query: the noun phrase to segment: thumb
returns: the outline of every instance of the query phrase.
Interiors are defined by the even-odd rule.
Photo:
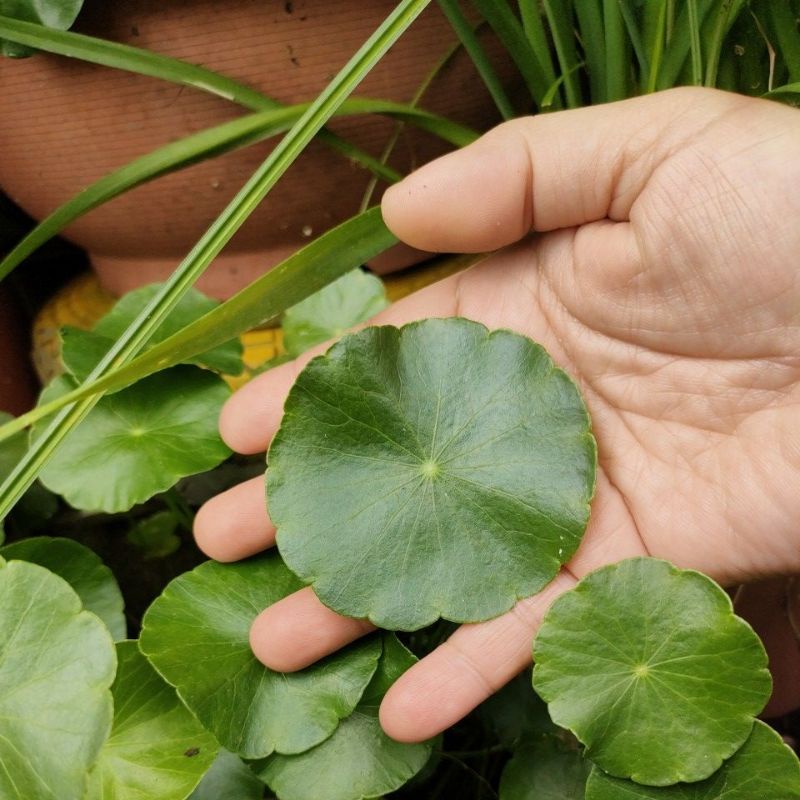
[[[548,231],[605,219],[623,222],[658,164],[724,112],[746,101],[735,95],[709,89],[683,88],[615,103],[518,119],[498,126],[471,145],[431,162],[385,192],[382,205],[385,223],[404,242],[425,251],[478,252],[511,244],[533,230]]]

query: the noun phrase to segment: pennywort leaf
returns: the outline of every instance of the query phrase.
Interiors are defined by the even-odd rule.
[[[800,796],[800,761],[775,731],[757,719],[745,744],[708,779],[695,783],[655,788],[608,776],[595,766],[586,785],[586,800],[750,800],[772,798],[783,800],[797,800]]]
[[[369,319],[387,306],[388,302],[383,282],[375,276],[358,269],[344,275],[286,311],[282,323],[285,348],[290,356],[298,356],[315,345],[340,336],[350,328]]]
[[[346,337],[306,366],[288,396],[282,424],[270,447],[267,483],[271,517],[278,530],[278,546],[289,567],[310,584],[324,603],[344,615],[369,618],[379,626],[396,630],[417,630],[440,617],[458,622],[486,619],[508,610],[517,599],[534,594],[547,584],[575,551],[585,530],[594,483],[595,446],[586,409],[574,384],[537,343],[511,331],[493,331],[466,319],[429,319],[400,328],[371,327]]]
[[[22,20],[58,29],[67,29],[73,24],[83,5],[84,0],[0,0],[0,14],[14,16],[15,20]],[[31,47],[12,40],[5,39],[0,35],[0,56],[17,57],[24,57],[30,55],[33,51]]]
[[[64,442],[42,471],[42,482],[76,508],[113,513],[126,510],[171,487],[182,477],[211,469],[230,456],[230,451],[218,436],[217,419],[222,406],[230,395],[230,388],[216,375],[192,366],[178,366],[145,379],[118,393],[103,398]],[[53,381],[43,392],[41,401],[45,402],[76,385],[70,377],[63,376]],[[39,433],[38,425],[33,431],[34,441]]]
[[[184,702],[225,748],[246,758],[261,758],[274,752],[298,753],[315,746],[332,734],[341,720],[353,711],[374,673],[381,650],[378,638],[367,639],[302,671],[290,674],[275,673],[258,662],[249,647],[249,629],[256,616],[266,607],[302,587],[301,583],[282,563],[275,553],[232,565],[209,562],[173,580],[144,616],[140,647],[156,669],[176,689]]]
[[[64,580],[37,564],[0,559],[0,765],[0,796],[9,800],[83,800],[87,771],[95,760],[110,729],[112,714],[111,687],[116,667],[114,645],[105,626],[93,613],[83,610],[80,598]]]
[[[244,762],[238,756],[221,748],[210,769],[190,796],[188,800],[263,800],[265,788],[264,784]]]
[[[567,747],[553,736],[542,736],[522,743],[515,751],[513,756],[504,769],[500,780],[499,800],[584,800],[586,781],[592,765],[577,749]]]
[[[67,582],[78,595],[85,609],[97,615],[106,625],[115,641],[124,639],[126,634],[126,623],[123,610],[124,602],[119,586],[112,572],[94,551],[74,540],[60,537],[38,536],[11,543],[0,548],[0,556],[7,560],[19,560],[37,564],[49,570]]]
[[[218,747],[215,740],[180,702],[173,689],[162,680],[139,651],[135,641],[125,641],[116,644],[118,667],[112,690],[114,705],[114,717],[111,731],[90,774],[85,800],[184,800],[212,764]]]
[[[755,715],[762,710],[772,692],[766,654],[757,635],[745,621],[735,616],[728,595],[709,578],[695,571],[679,570],[662,560],[637,558],[595,570],[552,604],[535,640],[533,686],[548,704],[555,723],[571,730],[586,746],[587,756],[609,774],[656,786],[706,779],[743,744],[751,732]]]
[[[407,744],[394,741],[383,733],[378,717],[378,705],[388,689],[400,675],[416,662],[416,658],[391,634],[385,634],[382,654],[377,670],[362,699],[351,715],[342,721],[331,737],[316,747],[298,755],[274,755],[254,767],[259,775],[282,800],[354,800],[380,797],[399,788],[423,768],[430,757],[431,747],[430,743]]]

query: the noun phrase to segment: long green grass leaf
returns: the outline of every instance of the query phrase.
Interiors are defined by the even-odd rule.
[[[624,99],[628,93],[628,74],[629,69],[628,50],[624,21],[620,6],[620,0],[603,0],[603,14],[605,34],[606,72],[606,95],[605,100],[609,102]]]
[[[600,0],[581,0],[575,4],[575,9],[589,82],[590,94],[592,103],[602,103],[606,96],[605,70],[606,66],[605,43],[605,34]]]
[[[669,8],[668,0],[658,0],[657,7],[658,12],[653,19],[653,23],[648,44],[649,57],[647,67],[644,73],[644,93],[651,93],[656,90],[658,77],[663,57],[667,36],[667,23]]]
[[[324,90],[278,144],[265,161],[200,240],[158,293],[93,370],[86,382],[92,382],[130,361],[140,350],[184,294],[196,281],[299,154],[369,71],[425,8],[431,0],[402,0],[395,9]],[[95,395],[62,410],[31,447],[0,487],[0,520],[5,518],[15,503],[32,483],[47,460],[64,438],[89,412],[96,402]]]
[[[555,71],[552,58],[551,49],[544,23],[540,0],[518,0],[518,7],[522,21],[523,31],[531,47],[539,62],[545,77],[553,82],[555,78]]]
[[[771,33],[774,38],[774,47],[780,54],[789,74],[789,81],[800,81],[800,35],[798,35],[798,27],[797,16],[786,1],[778,0],[766,3],[762,7],[767,17]]]
[[[641,31],[639,25],[636,12],[631,6],[629,0],[619,0],[619,8],[628,34],[628,38],[632,47],[638,63],[640,75],[648,75],[650,71],[650,59],[644,43],[644,39]]]
[[[576,108],[582,104],[582,97],[580,87],[575,68],[579,61],[576,48],[576,43],[572,18],[572,3],[564,0],[542,0],[542,5],[547,18],[557,55],[566,96],[566,103],[569,108]]]
[[[675,22],[673,31],[667,36],[668,44],[657,80],[657,89],[661,90],[673,87],[677,84],[692,46],[691,21],[694,10],[690,11],[685,4]],[[708,15],[716,0],[696,0],[696,10],[697,24],[701,30]]]
[[[464,16],[457,0],[438,0],[442,11],[450,23],[484,83],[498,110],[504,120],[512,119],[516,114],[506,93],[472,27]]]
[[[745,0],[720,0],[708,21],[708,26],[704,30],[704,36],[705,40],[703,49],[706,54],[704,85],[710,87],[717,86],[717,77],[721,52],[725,37],[744,6]]]
[[[518,68],[535,103],[538,107],[548,88],[556,78],[555,74],[548,75],[540,60],[545,54],[537,54],[531,46],[519,21],[505,0],[473,0],[474,4],[494,30]]]
[[[800,95],[800,82],[795,82],[776,87],[772,89],[761,96],[768,99],[785,95]]]
[[[148,153],[98,180],[56,210],[30,231],[0,263],[0,280],[4,277],[39,247],[85,213],[139,185],[180,168],[257,142],[286,131],[310,107],[307,103],[256,113],[206,130]],[[365,98],[355,98],[344,101],[336,116],[380,114],[413,124],[459,148],[477,138],[477,133],[459,124],[409,105]],[[384,179],[391,182],[399,180],[399,174],[378,162]]]
[[[688,15],[690,42],[690,47],[692,71],[692,85],[698,86],[702,85],[703,76],[702,61],[702,53],[700,33],[700,20],[697,0],[687,0],[686,6]]]

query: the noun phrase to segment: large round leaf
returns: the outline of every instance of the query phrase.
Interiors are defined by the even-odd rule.
[[[745,745],[708,779],[695,783],[656,788],[644,786],[625,780],[610,777],[595,766],[586,785],[586,800],[800,800],[800,761],[773,730],[757,720]]]
[[[305,751],[331,735],[341,719],[352,712],[375,671],[380,652],[380,641],[373,636],[301,672],[286,674],[270,671],[254,658],[249,645],[249,629],[255,617],[266,607],[303,586],[274,553],[234,565],[208,562],[172,581],[144,616],[140,647],[167,682],[176,687],[181,698],[224,747],[246,758],[258,758],[277,752],[294,753]]]
[[[65,581],[38,565],[21,561],[6,562],[0,557],[0,797],[6,800],[81,800],[88,772],[109,732],[112,715],[111,686],[115,670],[115,651],[109,632],[96,616],[82,609],[81,600]]]
[[[361,701],[353,713],[342,722],[331,737],[313,749],[298,755],[274,755],[254,768],[281,800],[357,800],[380,797],[401,787],[424,767],[431,754],[431,744],[406,744],[394,741],[383,733],[378,717],[378,707],[392,683],[417,660],[393,635],[387,633],[384,637],[384,650],[378,668]]]
[[[110,512],[124,511],[171,487],[182,477],[213,468],[231,453],[220,439],[217,427],[218,413],[231,392],[218,376],[193,366],[179,366],[150,376],[120,392],[103,398],[76,429],[70,433],[41,472],[42,482],[77,508]],[[51,383],[42,394],[42,403],[51,400],[75,386],[74,380],[62,376]],[[34,434],[47,425],[46,421],[35,428]]]
[[[271,516],[278,528],[278,546],[289,567],[310,584],[324,603],[344,615],[368,618],[385,629],[415,630],[441,617],[458,622],[482,620],[507,611],[517,599],[534,594],[550,581],[578,547],[586,525],[594,483],[595,447],[586,410],[574,384],[537,343],[510,331],[490,331],[466,319],[431,319],[403,327],[373,327],[346,337],[304,369],[287,398],[283,422],[270,450],[267,477]]]
[[[388,305],[384,286],[380,278],[357,269],[342,276],[286,311],[282,323],[284,346],[291,356],[299,355],[315,345],[340,336],[348,329],[367,320]]]
[[[637,558],[599,569],[581,580],[575,588],[557,599],[548,612],[535,641],[533,685],[548,704],[553,721],[571,730],[587,747],[587,755],[604,770],[616,776],[655,786],[706,779],[745,742],[752,728],[754,716],[763,709],[772,689],[764,646],[747,623],[734,615],[729,597],[716,583],[698,572],[679,570],[661,560]]]
[[[48,569],[68,582],[80,598],[85,609],[95,614],[105,623],[115,640],[124,639],[126,634],[126,620],[123,612],[124,602],[120,589],[112,572],[92,550],[71,539],[42,536],[22,540],[0,548],[0,555],[7,560],[15,559],[35,563]]]
[[[79,380],[83,380],[101,358],[160,290],[160,285],[154,284],[139,288],[123,296],[107,314],[101,318],[90,332],[70,327],[62,329],[62,359],[67,370]],[[218,306],[219,302],[208,297],[192,287],[181,299],[177,305],[148,341],[148,347],[155,345],[208,313]],[[189,362],[226,374],[239,374],[243,368],[241,343],[237,338],[193,358]]]
[[[118,670],[112,689],[114,704],[114,716],[112,730],[89,777],[88,789],[84,800],[184,800],[199,782],[214,760],[218,746],[214,739],[181,703],[174,690],[162,680],[139,651],[135,641],[117,643]]]
[[[546,736],[522,743],[515,751],[513,758],[508,762],[502,774],[499,790],[499,800],[584,800],[585,787],[591,764],[577,750],[568,748],[553,736]]]

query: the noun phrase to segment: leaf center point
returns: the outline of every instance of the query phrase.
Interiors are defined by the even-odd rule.
[[[431,480],[435,479],[440,473],[440,467],[438,463],[432,459],[428,459],[422,463],[420,468],[423,476]]]

